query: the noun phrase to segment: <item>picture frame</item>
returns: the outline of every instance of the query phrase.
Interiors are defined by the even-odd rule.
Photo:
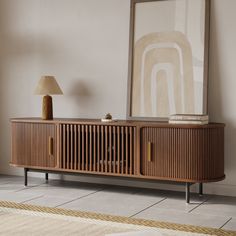
[[[207,114],[208,61],[209,47],[210,2],[210,0],[131,0],[130,23],[129,58],[128,84],[127,105],[127,119],[142,120],[167,121],[169,116],[173,114]]]

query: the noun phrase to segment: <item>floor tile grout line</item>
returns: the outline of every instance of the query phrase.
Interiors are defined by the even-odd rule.
[[[221,229],[228,223],[232,220],[232,217],[230,217],[230,219],[223,224],[219,229]]]
[[[55,206],[55,208],[59,207],[72,202],[86,197],[92,195],[101,191],[105,190],[107,188],[103,188],[103,189],[98,190],[83,196],[76,198],[61,204]]]
[[[41,196],[34,197],[30,199],[20,202],[22,204],[26,203],[33,200],[40,198],[41,198],[45,195],[39,195]]]
[[[157,205],[167,199],[168,198],[165,198],[151,205],[136,213],[128,217],[131,218],[146,210],[156,205]]]
[[[55,206],[55,208],[59,207],[72,202],[80,199],[88,196],[96,193],[101,191],[105,189],[106,188],[102,189],[96,191],[83,196],[73,199],[69,201],[63,203]]]
[[[25,186],[25,187],[15,191],[13,192],[19,192],[30,189],[37,187],[38,187],[45,184],[46,183],[41,183],[43,184],[39,184],[32,186]]]
[[[189,213],[193,212],[193,211],[205,203],[212,198],[210,197],[206,199],[199,204],[197,206],[187,212]]]
[[[0,183],[0,185],[6,185],[12,183],[10,182],[6,182],[4,183]]]

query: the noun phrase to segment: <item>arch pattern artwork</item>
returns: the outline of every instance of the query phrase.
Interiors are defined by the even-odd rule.
[[[133,103],[132,112],[133,115],[166,117],[171,113],[194,113],[194,96],[192,56],[191,47],[184,34],[180,32],[162,32],[160,33],[152,33],[144,36],[135,44],[135,48],[133,72],[135,79],[133,82],[132,100],[136,102]],[[153,89],[158,83],[157,90]]]
[[[210,0],[168,0],[164,1],[158,0],[131,0],[131,17],[129,78],[128,111],[128,117],[137,118],[160,118],[166,119],[172,114],[205,114],[207,111],[207,76],[208,50],[209,18]]]

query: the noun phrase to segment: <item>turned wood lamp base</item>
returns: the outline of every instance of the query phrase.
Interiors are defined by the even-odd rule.
[[[52,97],[48,95],[46,95],[43,97],[42,106],[42,119],[45,120],[52,120],[53,118],[53,112]]]

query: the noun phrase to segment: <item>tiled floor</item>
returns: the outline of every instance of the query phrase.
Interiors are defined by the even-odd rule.
[[[215,196],[205,195],[202,197],[192,194],[190,204],[186,204],[183,192],[164,191],[123,187],[92,184],[87,184],[78,182],[74,182],[54,180],[50,180],[47,184],[43,178],[29,178],[29,182],[28,187],[24,187],[22,177],[8,176],[0,175],[0,200],[5,200],[38,205],[45,206],[94,212],[131,217],[171,222],[175,223],[188,224],[232,230],[236,230],[236,198],[230,197]]]

